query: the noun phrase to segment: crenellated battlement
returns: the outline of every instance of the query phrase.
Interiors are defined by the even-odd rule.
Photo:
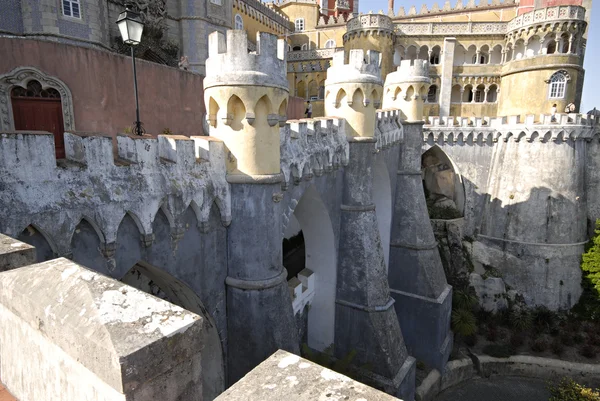
[[[389,110],[378,110],[376,119],[375,136],[377,140],[376,147],[379,150],[388,148],[402,141],[404,133],[402,124],[401,123],[401,114],[400,110],[393,109]]]
[[[276,35],[262,32],[258,32],[256,38],[256,52],[248,52],[248,41],[246,32],[242,30],[228,30],[225,36],[222,32],[214,32],[209,35],[209,57],[206,61],[206,76],[204,80],[204,89],[219,86],[249,85],[275,87],[288,91],[287,72],[287,45],[283,39],[278,39]]]
[[[475,11],[479,11],[487,9],[510,7],[515,5],[515,0],[479,0],[476,4],[476,0],[458,0],[453,8],[450,0],[446,0],[441,8],[438,3],[434,3],[431,9],[428,9],[427,5],[424,4],[419,10],[414,6],[410,7],[408,12],[405,11],[404,7],[400,7],[397,11],[393,10],[392,11],[389,16],[395,18],[411,18],[453,13],[462,12],[471,10]]]
[[[354,49],[349,51],[348,63],[345,62],[345,53],[342,49],[334,54],[332,66],[328,69],[326,85],[331,85],[343,83],[369,83],[382,85],[381,72],[381,53],[371,50],[364,51],[363,49]]]
[[[66,254],[70,246],[70,234],[83,215],[96,222],[107,244],[115,241],[118,226],[125,213],[133,214],[142,234],[151,238],[153,216],[148,210],[157,211],[161,206],[169,209],[170,215],[179,216],[192,204],[200,224],[207,222],[214,202],[219,207],[223,224],[227,225],[231,220],[230,188],[226,180],[226,148],[222,141],[209,137],[160,136],[156,138],[148,136],[118,135],[117,140],[117,154],[113,156],[113,145],[110,137],[97,134],[72,132],[64,134],[66,158],[56,162],[53,135],[45,132],[20,132],[0,133],[0,175],[6,190],[0,193],[0,203],[16,205],[9,217],[0,221],[0,231],[16,236],[27,226],[33,223],[56,241],[56,254]]]
[[[292,180],[296,185],[303,179],[311,179],[313,175],[320,176],[325,172],[330,172],[348,164],[349,156],[349,146],[346,138],[345,119],[333,118],[320,118],[297,120],[289,120],[286,125],[280,128],[281,160],[281,170],[285,178],[286,188]]]
[[[426,82],[426,83],[430,82],[429,71],[430,66],[429,61],[420,59],[414,60],[402,60],[396,71],[389,74],[386,78],[386,87],[389,85],[396,85],[406,83]]]
[[[511,140],[515,142],[525,141],[530,142],[558,142],[582,140],[590,141],[596,138],[600,139],[600,124],[595,116],[572,113],[570,114],[556,114],[553,119],[552,115],[541,115],[537,122],[534,115],[528,115],[525,122],[520,122],[519,116],[515,116],[488,118],[449,118],[429,117],[430,124],[425,126],[423,131],[424,141],[431,145],[435,143],[441,144],[446,143],[489,144],[501,141],[507,142]]]

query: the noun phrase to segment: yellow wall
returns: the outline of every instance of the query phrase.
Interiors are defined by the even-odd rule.
[[[251,16],[242,8],[234,5],[232,15],[232,27],[235,27],[235,18],[238,14],[242,17],[244,28],[248,35],[248,40],[255,44],[256,40],[256,34],[259,32],[266,32],[276,34],[281,36],[285,36],[285,29],[279,24],[269,18],[264,14],[260,13],[258,16],[255,14]]]
[[[381,64],[382,78],[386,77],[388,73],[392,72],[396,69],[393,64],[393,38],[384,34],[377,34],[372,32],[365,35],[364,34],[349,37],[344,45],[347,56],[350,50],[354,49],[373,50],[379,51],[381,54]]]

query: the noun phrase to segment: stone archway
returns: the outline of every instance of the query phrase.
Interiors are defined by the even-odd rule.
[[[447,219],[463,217],[465,208],[465,191],[462,178],[457,167],[447,154],[437,145],[435,145],[423,153],[421,160],[421,165],[423,176],[423,182],[429,213],[432,219],[440,218]]]
[[[214,399],[225,390],[224,358],[219,334],[213,318],[204,306],[196,293],[188,286],[168,273],[142,261],[140,261],[130,269],[121,280],[124,283],[172,303],[203,317],[203,335],[204,345],[201,362],[202,370],[202,386],[203,390],[202,399],[209,401]]]
[[[380,237],[384,253],[384,258],[386,263],[386,267],[389,267],[390,238],[391,234],[392,214],[392,194],[390,176],[385,161],[381,156],[374,159],[373,172],[373,179],[372,194],[376,209],[376,213]]]
[[[298,203],[289,221],[300,230],[304,241],[298,246],[304,246],[305,268],[296,276],[287,281],[292,293],[294,308],[298,319],[302,320],[301,324],[306,324],[306,344],[312,349],[319,351],[324,351],[334,343],[335,325],[335,308],[337,269],[335,239],[331,220],[327,209],[315,187],[311,185],[306,190]]]

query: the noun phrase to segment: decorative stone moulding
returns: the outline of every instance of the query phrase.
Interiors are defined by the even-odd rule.
[[[507,22],[480,22],[432,23],[422,22],[416,23],[401,22],[394,25],[394,30],[396,34],[401,35],[466,35],[476,35],[505,34],[507,31]]]
[[[375,134],[375,138],[377,139],[376,148],[378,150],[386,149],[399,143],[403,140],[403,127],[401,121],[400,110],[378,110],[377,114]]]
[[[585,17],[585,8],[580,6],[569,5],[567,6],[558,6],[535,10],[529,12],[516,17],[508,23],[507,30],[511,31],[528,26],[544,22],[549,22],[569,20],[575,20],[584,21]]]
[[[347,165],[349,157],[349,146],[346,136],[344,119],[334,118],[316,118],[305,120],[289,120],[280,130],[280,136],[281,170],[285,179],[284,190],[293,179],[294,184],[299,184],[302,179],[311,179],[313,175],[320,176],[325,172],[331,171],[342,165]]]
[[[380,14],[365,14],[357,16],[351,19],[347,22],[347,34],[355,31],[368,29],[371,30],[375,29],[378,30],[382,30],[393,31],[394,26],[392,21],[390,17],[386,15]]]
[[[488,144],[500,141],[508,142],[510,140],[517,142],[558,142],[584,140],[589,142],[595,139],[600,139],[600,125],[598,120],[594,115],[570,114],[556,114],[553,121],[552,115],[543,114],[539,116],[539,122],[535,122],[536,115],[528,115],[524,123],[519,122],[519,116],[499,117],[491,118],[487,117],[481,118],[448,118],[430,117],[431,124],[424,127],[424,141],[430,145],[449,143]]]

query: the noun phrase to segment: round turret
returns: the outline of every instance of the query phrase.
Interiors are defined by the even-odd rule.
[[[289,95],[288,91],[286,53],[287,47],[284,40],[278,40],[276,35],[258,32],[257,37],[257,51],[249,53],[247,49],[247,36],[244,30],[229,30],[226,35],[219,32],[212,33],[209,37],[209,57],[206,62],[206,76],[204,80],[204,94],[210,135],[223,140],[231,154],[226,160],[229,175],[274,175],[280,173],[280,141],[279,126],[287,120],[286,112]]]
[[[389,16],[381,14],[362,14],[349,20],[346,26],[346,32],[343,37],[344,47],[347,53],[351,50],[356,49],[361,49],[378,51],[381,55],[381,63],[382,77],[384,77],[394,69],[393,62],[393,53],[395,37],[393,21]]]
[[[328,69],[325,84],[325,115],[345,118],[347,122],[346,131],[349,137],[374,137],[376,111],[380,106],[380,101],[383,88],[383,82],[381,78],[380,53],[372,50],[365,51],[359,49],[350,51],[348,64],[344,62],[345,51],[339,51],[334,54],[332,66]]]
[[[383,109],[389,109],[393,108],[401,110],[403,118],[407,121],[423,121],[423,104],[428,92],[431,81],[429,77],[429,61],[418,59],[413,61],[409,60],[402,60],[396,71],[387,75],[384,88]]]

